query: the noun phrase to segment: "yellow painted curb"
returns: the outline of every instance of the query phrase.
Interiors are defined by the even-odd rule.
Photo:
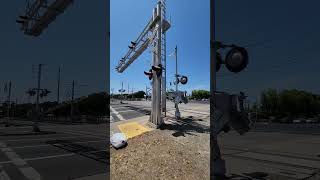
[[[146,132],[150,131],[152,130],[136,122],[129,122],[131,123],[126,123],[118,125],[118,127],[122,133],[124,133],[128,139],[142,134]]]

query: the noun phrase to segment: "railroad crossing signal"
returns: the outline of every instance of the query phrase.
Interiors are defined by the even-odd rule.
[[[175,84],[179,84],[180,83],[184,85],[187,84],[188,80],[188,77],[183,75],[178,75],[177,73],[176,78],[176,80]],[[180,80],[179,78],[180,76]]]
[[[148,76],[149,80],[151,80],[153,75],[152,69],[151,68],[148,72],[144,71],[144,74]]]
[[[244,110],[244,101],[246,97],[244,93],[236,94],[220,93],[216,91],[216,72],[220,69],[222,64],[225,64],[226,68],[231,72],[235,73],[239,73],[247,67],[249,60],[248,53],[245,48],[234,45],[235,44],[229,45],[223,44],[222,42],[216,41],[210,41],[213,42],[214,51],[210,53],[215,53],[215,57],[213,57],[212,61],[215,66],[215,70],[212,70],[213,79],[212,88],[213,107],[214,111],[212,116],[213,130],[212,136],[213,142],[213,166],[214,168],[212,173],[216,176],[225,176],[226,170],[225,165],[225,161],[222,159],[219,146],[217,139],[218,134],[222,131],[227,132],[232,128],[237,131],[241,135],[249,131],[251,123],[248,117],[248,113]],[[224,59],[218,51],[220,49],[225,49],[230,48]],[[212,27],[211,28],[211,32],[213,32]]]
[[[20,24],[21,24],[21,30],[24,31],[24,34],[34,36],[39,36],[43,31],[43,30],[47,28],[49,24],[53,22],[59,14],[63,13],[66,8],[74,1],[72,0],[57,0],[53,1],[45,0],[27,0],[26,3],[26,10],[24,14],[25,15],[20,15],[18,20],[15,21]]]
[[[51,93],[51,91],[47,89],[39,89],[40,93],[39,96],[42,98],[47,96],[47,95]],[[37,88],[33,88],[26,91],[26,93],[30,96],[35,96],[37,91]]]
[[[240,72],[246,68],[249,62],[249,58],[248,53],[246,49],[242,47],[234,45],[235,44],[230,45],[226,45],[221,43],[222,42],[215,42],[214,45],[217,51],[216,51],[216,71],[220,71],[218,70],[220,69],[222,64],[225,64],[226,68],[231,72],[236,73]],[[220,49],[225,49],[227,48],[231,48],[226,55],[224,59],[223,59],[221,54],[218,52],[217,52]]]
[[[149,72],[144,71],[144,74],[148,76],[149,80],[152,80],[152,107],[151,111],[150,122],[158,127],[164,122],[161,115],[161,110],[164,110],[166,105],[165,89],[166,83],[165,74],[166,70],[165,65],[166,40],[165,35],[166,31],[171,27],[170,23],[166,20],[165,15],[166,7],[165,0],[159,0],[156,8],[153,9],[152,17],[147,24],[142,32],[136,40],[130,42],[129,49],[125,56],[120,59],[118,64],[115,68],[117,72],[121,73],[125,71],[148,47],[152,47],[152,56],[153,64]]]

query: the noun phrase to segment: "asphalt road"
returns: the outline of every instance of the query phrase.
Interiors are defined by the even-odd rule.
[[[120,103],[120,101],[111,101],[111,117],[110,122],[113,123],[113,122],[129,120],[135,118],[145,116],[149,116],[151,112],[151,101],[123,101],[123,103]],[[185,113],[189,114],[191,113],[195,115],[195,116],[200,115],[209,115],[209,104],[205,103],[191,102],[187,104],[180,104],[179,107],[181,114]],[[167,111],[168,115],[174,116],[175,106],[174,108],[174,103],[170,101],[167,101]]]
[[[76,179],[96,175],[97,179],[105,179],[107,172],[108,149],[107,144],[108,135],[107,124],[90,125],[86,124],[78,125],[58,125],[47,123],[41,123],[41,129],[47,133],[36,135],[30,134],[31,128],[27,122],[16,121],[14,126],[8,128],[0,124],[0,179],[23,180],[37,179],[54,180]],[[219,139],[223,156],[227,163],[228,173],[244,177],[262,178],[267,175],[275,175],[284,179],[305,178],[314,175],[320,168],[320,130],[319,125],[296,125],[274,124],[257,124],[254,130],[243,136],[239,135],[232,131],[226,134],[222,133]],[[169,128],[162,131],[174,140],[194,148],[198,152],[205,156],[209,157],[209,105],[205,104],[190,103],[185,105],[181,103],[180,108],[182,114],[186,114],[191,121],[186,121],[180,126],[175,129]],[[121,104],[117,102],[111,102],[111,117],[112,122],[129,120],[133,118],[147,116],[150,112],[150,102],[130,102],[130,104]],[[168,102],[167,111],[171,114],[174,110],[173,103]]]
[[[97,179],[105,179],[106,175],[108,154],[107,139],[107,124],[90,125],[86,124],[80,125],[57,125],[45,123],[39,125],[43,133],[35,135],[31,133],[31,126],[27,125],[22,125],[18,122],[15,122],[16,126],[4,127],[2,123],[0,126],[0,179],[11,180],[35,180],[39,179],[48,180],[64,180],[75,179],[83,177],[92,176],[101,177]],[[23,124],[28,124],[24,122]]]
[[[242,136],[233,131],[226,133],[221,133],[218,140],[221,147],[222,157],[226,160],[227,172],[231,179],[278,179],[282,180],[312,178],[317,179],[320,175],[316,176],[320,170],[320,124],[275,124],[257,123],[253,129],[248,133]],[[209,132],[207,130],[209,126],[209,104],[193,102],[186,104],[179,105],[182,114],[188,114],[188,116],[198,117],[189,121],[184,121],[179,127],[175,128],[164,129],[162,132],[173,140],[190,146],[196,151],[209,159],[209,140],[208,136]],[[124,121],[132,118],[146,116],[148,111],[150,111],[150,102],[145,101],[141,102],[128,102],[122,105],[118,102],[114,102],[110,105],[114,110],[112,115],[116,121],[118,115],[122,116]],[[174,111],[173,103],[168,102],[167,106],[168,114]]]

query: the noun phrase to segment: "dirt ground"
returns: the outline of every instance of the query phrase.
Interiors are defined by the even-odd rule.
[[[128,146],[123,149],[116,150],[111,147],[110,152],[111,156],[110,160],[111,168],[111,180],[151,180],[162,179],[168,180],[172,179],[191,180],[202,180],[209,179],[209,163],[208,156],[199,153],[197,149],[183,144],[178,141],[172,140],[172,137],[160,130],[155,130],[133,138],[128,140]]]

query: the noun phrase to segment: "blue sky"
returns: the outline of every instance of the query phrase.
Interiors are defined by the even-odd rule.
[[[171,27],[167,32],[167,55],[173,52],[176,45],[178,46],[179,73],[189,77],[189,81],[187,85],[180,85],[178,89],[190,91],[194,89],[205,89],[209,90],[210,85],[209,48],[209,19],[210,17],[209,0],[203,0],[200,4],[193,1],[177,0],[167,0],[167,16],[171,21]],[[111,77],[110,84],[116,93],[121,87],[121,82],[124,81],[124,89],[128,90],[128,83],[131,91],[132,87],[134,91],[145,90],[146,85],[150,88],[150,81],[142,72],[150,69],[151,60],[151,54],[149,49],[127,68],[124,73],[120,74],[115,71],[115,67],[120,59],[127,52],[130,41],[135,40],[143,29],[151,17],[153,8],[154,8],[158,0],[139,0],[135,1],[129,0],[111,0],[111,12],[110,20],[111,24],[110,49],[110,71]],[[174,80],[175,66],[175,62],[173,57],[167,57],[167,89],[174,88],[169,86],[169,82]]]
[[[261,91],[269,88],[284,89],[293,89],[293,88],[310,91],[314,93],[320,94],[319,80],[320,74],[319,67],[320,65],[318,51],[319,51],[320,31],[319,17],[320,13],[318,9],[320,1],[312,0],[302,4],[299,0],[281,0],[258,1],[244,0],[241,1],[228,0],[216,1],[215,23],[216,29],[216,39],[228,43],[233,43],[241,46],[252,45],[247,47],[249,54],[249,66],[243,71],[236,75],[226,71],[224,67],[218,72],[217,89],[230,92],[245,91],[253,101],[259,96]]]
[[[20,102],[27,102],[28,98],[25,92],[27,89],[36,86],[36,74],[32,72],[32,64],[36,64],[41,63],[46,64],[43,69],[42,88],[47,88],[52,91],[47,100],[56,100],[57,75],[59,65],[62,65],[61,99],[70,98],[71,85],[73,79],[82,84],[89,85],[86,87],[80,87],[76,88],[76,97],[95,92],[107,91],[107,49],[108,19],[108,9],[106,1],[97,1],[93,2],[85,0],[77,0],[62,14],[37,38],[24,35],[19,26],[15,21],[18,16],[24,14],[25,5],[25,1],[7,1],[0,12],[1,27],[0,40],[0,47],[1,51],[0,56],[0,87],[1,101],[6,95],[3,90],[5,82],[11,80],[13,84],[12,91],[12,97]]]

